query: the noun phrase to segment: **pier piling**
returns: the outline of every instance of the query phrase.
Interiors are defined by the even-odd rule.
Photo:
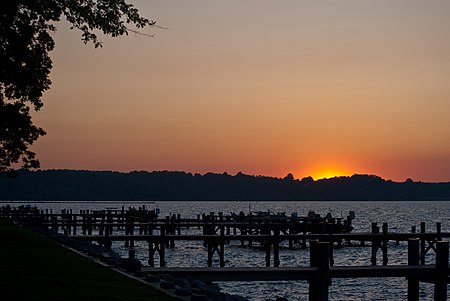
[[[309,301],[328,301],[328,287],[330,283],[330,278],[329,253],[329,243],[325,242],[311,241],[310,250],[310,267],[316,267],[317,271],[310,281],[309,286]]]

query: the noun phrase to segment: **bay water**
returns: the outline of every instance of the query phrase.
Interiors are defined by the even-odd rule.
[[[0,206],[16,206],[29,204],[43,210],[51,208],[55,214],[62,209],[71,209],[74,213],[80,210],[99,210],[107,208],[138,207],[145,205],[148,209],[159,208],[161,217],[178,214],[186,218],[196,218],[198,214],[214,212],[231,213],[269,211],[276,213],[284,212],[288,215],[295,212],[300,216],[306,216],[309,211],[314,211],[322,216],[331,213],[333,217],[346,217],[350,211],[354,211],[356,217],[353,221],[354,232],[371,232],[371,222],[388,223],[389,232],[411,232],[411,225],[419,229],[420,222],[426,222],[426,232],[436,232],[436,222],[441,222],[442,232],[450,232],[450,201],[250,201],[162,201],[158,202],[136,201],[107,202],[109,201],[51,202],[27,200],[22,202],[12,201],[0,201]],[[407,300],[407,280],[400,278],[361,278],[359,279],[334,279],[329,289],[329,300]],[[222,291],[247,297],[251,300],[274,300],[278,297],[285,297],[289,300],[308,300],[308,283],[304,281],[275,281],[271,282],[219,282]],[[168,267],[206,267],[207,253],[201,242],[177,241],[174,249],[166,249],[166,261]],[[226,266],[247,267],[265,267],[265,251],[257,247],[241,247],[239,240],[232,242],[225,249]],[[356,242],[354,247],[334,248],[334,266],[370,265],[371,246],[359,247]],[[280,256],[280,267],[309,266],[309,251],[297,246],[292,249],[287,248],[287,241],[281,245]],[[407,264],[407,246],[405,241],[398,245],[390,241],[388,248],[388,265]],[[144,242],[135,242],[136,256],[141,260],[143,265],[147,265],[148,255],[148,245]],[[433,284],[420,283],[420,300],[433,300]],[[124,247],[123,242],[113,242],[113,249],[123,256],[127,256],[128,249]],[[198,234],[200,230],[193,228],[183,231],[184,234]],[[426,259],[428,263],[434,263],[434,253],[430,252]],[[219,266],[219,260],[217,255],[213,262],[213,266]],[[158,262],[157,255],[154,262]],[[381,253],[379,259],[381,264]]]

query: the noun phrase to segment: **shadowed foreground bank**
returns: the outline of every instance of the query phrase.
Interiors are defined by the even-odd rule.
[[[0,219],[0,236],[1,240],[0,253],[0,300],[7,300],[142,300],[153,300],[170,301],[175,299],[166,296],[150,287],[127,278],[115,272],[100,266],[89,260],[69,251],[50,239],[32,231],[12,224]]]

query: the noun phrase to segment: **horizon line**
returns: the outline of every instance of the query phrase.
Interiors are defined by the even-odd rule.
[[[211,171],[202,173],[198,172],[185,171],[181,170],[170,170],[166,169],[162,170],[138,170],[122,171],[106,169],[101,170],[89,169],[81,169],[59,168],[48,168],[46,169],[35,169],[31,170],[17,169],[17,171],[41,172],[50,171],[73,171],[96,172],[109,172],[114,173],[129,174],[137,172],[155,173],[162,172],[184,173],[187,174],[204,176],[208,174],[221,175],[226,175],[234,177],[240,175],[250,176],[255,177],[263,177],[270,178],[281,179],[291,178],[293,181],[300,181],[305,180],[311,178],[315,182],[325,180],[329,180],[343,178],[350,178],[356,176],[370,176],[379,178],[385,181],[388,181],[396,183],[404,183],[408,182],[419,183],[450,183],[450,180],[446,181],[418,181],[408,178],[403,181],[396,181],[391,179],[387,179],[375,174],[363,173],[355,173],[351,175],[337,175],[332,177],[326,178],[327,177],[315,179],[311,175],[300,178],[295,178],[292,173],[288,173],[286,176],[282,177],[266,175],[251,174],[247,174],[243,172],[239,171],[233,175],[226,171],[222,172],[213,172]]]

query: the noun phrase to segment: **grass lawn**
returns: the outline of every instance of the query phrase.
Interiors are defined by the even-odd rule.
[[[12,224],[8,221],[0,220],[0,300],[93,300],[97,301],[104,300],[139,300],[172,301],[175,300],[150,287],[126,277],[93,262],[66,249],[50,239],[25,228]]]

